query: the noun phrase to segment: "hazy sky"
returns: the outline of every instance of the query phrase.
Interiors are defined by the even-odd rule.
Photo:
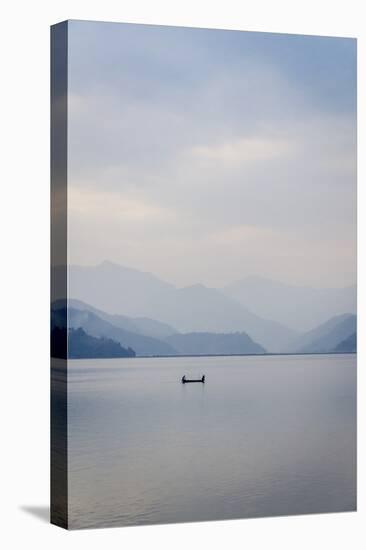
[[[356,40],[349,39],[73,21],[69,27],[69,253],[70,263],[95,264],[106,259],[153,273],[180,286],[201,282],[211,286],[220,286],[249,275],[259,275],[292,283],[316,286],[343,286],[356,282]]]

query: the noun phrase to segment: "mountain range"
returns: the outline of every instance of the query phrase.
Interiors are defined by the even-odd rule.
[[[130,348],[124,348],[117,342],[110,339],[101,337],[97,338],[86,333],[81,327],[77,329],[70,329],[68,332],[67,347],[68,358],[117,358],[136,357],[135,352]],[[52,357],[62,358],[66,358],[65,347],[61,344],[65,341],[66,335],[66,328],[54,326],[51,331],[51,349]]]
[[[133,330],[133,320],[120,316],[111,316],[118,324],[110,322],[108,314],[80,302],[78,308],[72,306],[74,302],[69,303],[68,311],[62,301],[54,303],[52,310],[52,316],[54,325],[61,327],[66,327],[66,317],[68,312],[68,327],[72,329],[82,328],[88,334],[94,337],[99,337],[108,338],[120,343],[122,346],[131,348],[135,351],[137,355],[176,355],[176,350],[163,340],[154,338],[145,333],[137,332]]]
[[[345,314],[333,317],[315,328],[305,333],[296,339],[290,347],[289,351],[304,353],[324,353],[337,351],[341,351],[342,346],[345,347],[351,345],[351,340],[346,345],[346,341],[356,333],[357,327],[357,320],[356,315],[350,314]],[[355,346],[348,351],[355,351]]]
[[[193,332],[193,333],[176,334],[169,337],[165,340],[176,349],[178,354],[189,355],[209,355],[258,354],[263,354],[267,351],[261,346],[255,342],[245,333],[230,333],[226,334]]]
[[[278,352],[287,347],[296,335],[296,331],[275,321],[265,319],[254,313],[235,300],[225,295],[220,289],[210,288],[200,284],[179,288],[150,274],[108,262],[104,262],[96,266],[69,266],[69,294],[71,298],[80,300],[110,314],[122,314],[134,318],[150,318],[170,326],[179,332],[214,332],[219,333],[244,332],[266,349]]]
[[[81,328],[94,337],[107,337],[133,349],[137,355],[155,355],[229,353],[247,353],[313,352],[332,351],[343,341],[354,351],[350,337],[355,330],[355,288],[320,290],[291,286],[262,279],[246,279],[222,289],[210,288],[201,284],[180,288],[163,281],[154,275],[107,262],[94,266],[69,266],[69,327]],[[65,302],[58,300],[52,305],[55,311],[65,309]],[[297,321],[290,326],[278,321],[297,317]],[[305,328],[310,322],[310,312],[313,307],[315,311],[310,331]],[[277,317],[269,319],[258,313],[266,313]],[[321,307],[317,302],[323,295],[324,301]],[[245,295],[251,308],[244,303]]]
[[[185,333],[172,332],[161,339],[153,338],[147,334],[130,332],[102,318],[110,315],[79,301],[71,301],[67,310],[64,301],[54,302],[52,309],[52,351],[58,353],[58,330],[65,331],[67,324],[69,329],[68,349],[70,358],[97,357],[122,357],[163,355],[161,356],[184,355],[230,355],[237,354],[244,355],[265,354],[266,350],[250,338],[248,334],[242,332],[226,333],[203,333],[199,332]],[[323,324],[297,338],[287,353],[347,353],[356,351],[356,317],[350,314],[334,317]],[[120,321],[131,328],[136,320],[121,316],[111,316]],[[150,319],[146,330],[150,331],[155,322]]]
[[[332,317],[348,312],[355,313],[357,305],[357,290],[355,285],[339,288],[316,288],[291,285],[259,277],[248,277],[222,288],[223,293],[264,318],[273,319],[300,332],[307,331],[325,322]]]
[[[67,309],[64,300],[58,300],[52,306],[52,328],[65,329],[67,325],[72,334],[74,345],[77,337],[85,336],[80,331],[94,338],[107,339],[135,352],[139,356],[148,356],[161,355],[165,356],[180,355],[244,354],[252,354],[265,353],[266,350],[255,342],[245,333],[222,334],[201,333],[180,334],[166,326],[165,335],[159,339],[148,336],[154,328],[155,321],[150,319],[144,324],[147,333],[143,331],[139,325],[139,319],[130,319],[125,316],[111,315],[106,313],[80,301],[70,300]],[[139,332],[130,332],[134,325],[138,328]],[[111,319],[118,322],[119,326],[112,324]],[[126,330],[120,325],[126,326],[131,330]],[[84,347],[84,340],[79,345]],[[162,326],[157,321],[157,327]]]

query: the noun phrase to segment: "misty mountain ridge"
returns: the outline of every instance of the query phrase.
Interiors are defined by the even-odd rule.
[[[357,329],[357,319],[356,315],[350,314],[345,314],[333,317],[324,323],[304,334],[295,341],[289,351],[300,353],[326,353],[339,352],[343,350],[350,352],[356,352],[356,341],[354,337]]]
[[[259,277],[249,277],[222,289],[210,288],[200,283],[180,288],[160,279],[152,274],[106,261],[96,266],[69,266],[69,294],[73,300],[86,303],[95,308],[95,313],[105,320],[128,331],[145,335],[161,340],[174,333],[204,332],[225,334],[244,331],[257,343],[270,352],[287,352],[294,349],[294,342],[307,331],[308,325],[312,328],[345,311],[355,312],[356,287],[347,287],[343,289],[318,289],[284,284]],[[291,328],[286,324],[284,320],[293,322]],[[315,321],[310,324],[312,316]]]
[[[358,333],[354,332],[346,338],[339,343],[334,349],[335,352],[340,353],[356,353],[357,351],[357,334]]]
[[[69,329],[67,333],[67,353],[69,359],[100,358],[119,358],[136,357],[135,351],[130,348],[124,348],[117,342],[110,339],[101,337],[97,338],[86,333],[81,327],[77,329]],[[63,344],[66,338],[66,328],[54,326],[51,332],[51,357],[66,359],[66,349]]]
[[[334,316],[348,312],[355,313],[357,308],[357,289],[355,285],[338,288],[316,288],[308,286],[293,285],[256,276],[250,276],[225,286],[222,291],[227,295],[249,308],[257,314],[266,318],[275,320],[301,332],[309,330]]]
[[[68,309],[56,306],[52,311],[52,322],[53,326],[62,327],[66,327],[66,319],[68,319],[68,328],[73,329],[77,329],[82,328],[87,334],[96,338],[108,338],[118,343],[125,348],[131,348],[135,351],[137,355],[175,355],[176,351],[171,345],[164,341],[140,334],[129,331],[114,325],[108,321],[101,318],[93,312],[86,309],[87,305],[85,303],[85,308],[82,310],[70,307]]]
[[[265,349],[254,341],[245,333],[230,333],[226,334],[214,333],[208,333],[192,332],[194,333],[176,334],[165,339],[180,353],[186,355],[231,355],[235,354],[242,355],[250,354],[250,355],[267,353]]]
[[[182,288],[178,288],[161,280],[154,275],[107,262],[95,266],[69,266],[69,294],[71,298],[83,301],[109,314],[123,314],[131,318],[146,317],[166,324],[180,332],[216,332],[220,333],[237,332],[244,332],[266,349],[273,351],[281,351],[293,340],[297,332],[279,323],[262,318],[246,308],[235,300],[226,296],[219,290],[200,284]]]
[[[105,319],[114,319],[130,329],[133,327],[133,321],[124,316],[110,315],[85,303],[70,299],[68,313],[68,323],[71,330],[83,329],[87,334],[95,338],[109,339],[127,349],[136,349],[136,355],[143,356],[162,355],[166,356],[175,355],[229,355],[236,354],[241,355],[266,353],[265,349],[244,332],[217,333],[213,332],[170,333],[160,340],[140,333],[135,333],[115,325]],[[332,318],[314,329],[297,337],[287,349],[286,353],[342,353],[356,352],[356,316],[351,314],[345,314]],[[67,311],[64,299],[53,304],[52,313],[52,327],[66,328]],[[149,319],[148,331],[156,321]]]
[[[111,316],[84,303],[72,300],[67,310],[64,299],[53,304],[51,320],[53,328],[65,329],[68,322],[68,327],[72,332],[73,338],[83,336],[78,357],[82,357],[82,350],[87,349],[84,334],[74,332],[81,329],[88,335],[94,338],[108,339],[110,349],[112,340],[128,350],[132,349],[137,355],[142,356],[162,355],[166,356],[177,355],[199,355],[248,354],[265,353],[265,349],[256,343],[246,333],[226,334],[212,334],[208,333],[178,334],[174,333],[166,336],[164,340],[159,340],[146,336],[128,331],[116,326],[102,318],[101,316],[118,319],[123,318],[124,322],[129,321],[126,317],[118,316]],[[77,308],[78,303],[83,309]],[[76,354],[69,357],[76,357]],[[148,320],[153,324],[153,320]],[[94,312],[98,311],[99,315]]]
[[[158,339],[167,337],[176,333],[178,331],[168,324],[145,317],[140,317],[132,318],[125,315],[117,314],[109,314],[104,311],[94,307],[80,300],[74,299],[68,299],[68,306],[81,311],[88,311],[93,313],[102,319],[109,322],[115,326],[128,331]],[[66,308],[67,306],[67,300],[63,299],[52,302],[52,307],[54,310]]]

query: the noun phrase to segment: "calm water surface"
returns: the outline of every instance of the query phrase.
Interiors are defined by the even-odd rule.
[[[68,387],[69,478],[69,528],[209,520],[307,513],[350,511],[356,508],[356,355],[319,355],[311,356],[217,357],[92,360],[74,360],[69,362]],[[194,378],[206,373],[206,384],[180,384],[183,374]]]

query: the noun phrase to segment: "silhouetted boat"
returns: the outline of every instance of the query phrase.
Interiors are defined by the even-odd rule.
[[[188,383],[197,383],[202,382],[200,383],[205,383],[205,375],[201,376],[203,377],[199,379],[187,379],[185,375],[184,375],[181,380],[183,384]]]

